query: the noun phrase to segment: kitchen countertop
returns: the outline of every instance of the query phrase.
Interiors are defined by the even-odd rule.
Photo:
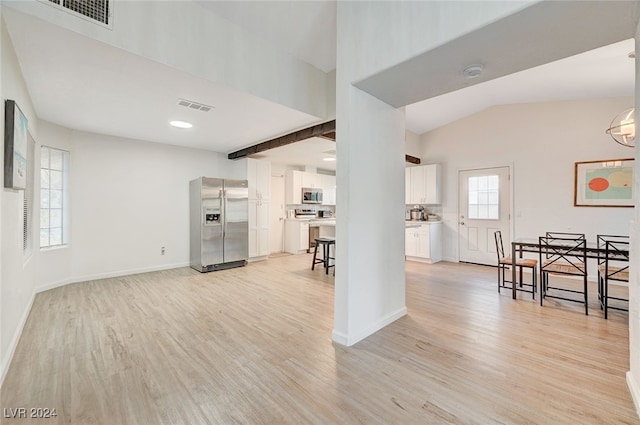
[[[286,220],[296,221],[309,222],[310,225],[315,226],[335,226],[336,224],[336,219],[334,218],[297,218],[293,217],[295,218],[287,218]]]
[[[312,226],[335,226],[336,222],[335,218],[329,218],[325,219],[311,219],[309,223],[311,227]]]
[[[426,224],[430,225],[433,224],[442,223],[442,220],[405,220],[405,227],[408,228],[419,227]]]

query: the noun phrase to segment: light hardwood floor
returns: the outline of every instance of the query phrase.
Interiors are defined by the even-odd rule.
[[[56,408],[58,416],[53,419],[2,419],[3,424],[336,424],[640,424],[624,380],[629,366],[627,313],[613,312],[606,321],[595,304],[589,317],[585,316],[580,305],[548,303],[542,308],[526,294],[514,302],[507,293],[497,294],[495,268],[449,263],[430,265],[407,263],[407,303],[409,314],[353,347],[334,345],[330,339],[333,322],[333,276],[310,270],[310,255],[279,257],[238,269],[202,274],[187,268],[74,284],[41,293],[37,297],[1,393],[2,408]]]

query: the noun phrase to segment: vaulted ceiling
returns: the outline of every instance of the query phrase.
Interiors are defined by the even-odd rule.
[[[220,86],[150,60],[95,41],[32,17],[4,7],[3,15],[38,116],[48,121],[74,129],[211,150],[225,153],[317,123],[319,118],[263,99]],[[615,44],[406,106],[407,130],[420,134],[497,104],[537,102],[586,98],[633,96],[635,63],[626,56],[635,47],[632,39]],[[336,1],[296,2],[273,2],[201,1],[203,8],[276,45],[281,49],[325,72],[334,70],[336,61]],[[332,142],[311,140],[306,155],[302,145],[281,149],[264,155],[274,161],[311,162],[334,168],[321,160]],[[213,112],[194,111],[176,104],[180,98],[201,102],[215,107]],[[168,127],[168,120],[186,118],[194,123],[194,128],[186,131]]]

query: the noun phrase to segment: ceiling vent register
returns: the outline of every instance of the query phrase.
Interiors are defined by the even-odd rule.
[[[183,99],[179,99],[178,101],[178,105],[186,107],[191,109],[198,110],[205,112],[207,112],[215,108],[212,106],[207,105],[187,100]]]
[[[48,0],[49,2],[57,5],[63,8],[79,14],[106,25],[110,24],[109,20],[110,16],[110,0]]]

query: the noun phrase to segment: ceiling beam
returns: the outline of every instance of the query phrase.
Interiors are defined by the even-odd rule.
[[[407,154],[406,156],[405,154],[405,161],[411,163],[416,164],[420,164],[421,162],[420,158],[412,156]]]
[[[303,129],[266,141],[257,144],[228,154],[228,159],[237,159],[245,157],[249,155],[255,154],[286,145],[314,137],[324,137],[335,141],[335,134],[336,124],[335,119],[324,123],[315,125],[311,127]]]
[[[335,119],[324,123],[315,125],[311,127],[303,129],[266,141],[257,144],[228,154],[228,159],[239,159],[247,156],[290,144],[310,138],[315,137],[321,137],[335,142],[336,138],[336,134]],[[405,155],[405,161],[414,164],[421,164],[421,159],[410,155]]]

